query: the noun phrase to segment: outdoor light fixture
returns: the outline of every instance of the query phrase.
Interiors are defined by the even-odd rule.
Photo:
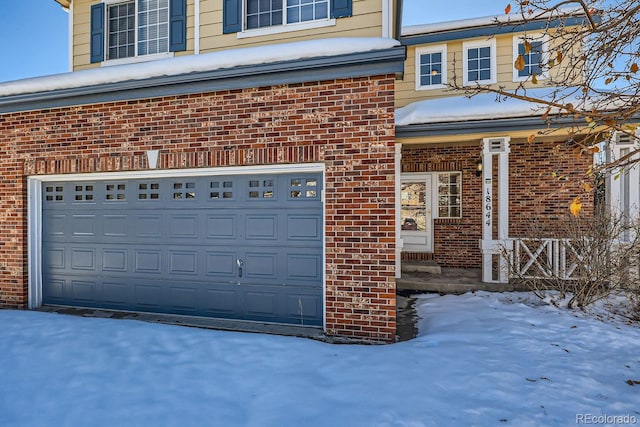
[[[477,159],[475,163],[476,167],[476,176],[479,177],[482,175],[483,167],[482,159],[481,157]]]

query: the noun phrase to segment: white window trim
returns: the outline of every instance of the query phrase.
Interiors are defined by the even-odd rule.
[[[329,18],[331,15],[331,1],[327,3],[328,8],[327,12],[329,17],[325,19],[314,20],[288,24],[284,21],[283,24],[272,26],[253,29],[246,29],[246,0],[241,0],[242,10],[242,31],[237,33],[237,38],[241,39],[262,36],[289,32],[306,30],[311,29],[327,27],[336,25],[336,20],[333,18]],[[286,20],[286,10],[285,0],[283,0],[283,21]]]
[[[496,48],[496,41],[494,37],[493,39],[477,41],[463,42],[463,86],[470,86],[478,84],[493,84],[497,83],[497,71]],[[489,80],[468,81],[468,49],[475,48],[479,48],[483,47],[490,47],[491,51],[490,64],[491,69],[490,72],[491,76]]]
[[[154,54],[123,58],[103,61],[100,64],[101,67],[106,67],[127,64],[144,62],[162,59],[173,58],[174,56],[174,52],[168,52],[164,53]]]
[[[443,89],[447,87],[447,45],[443,44],[426,47],[415,48],[415,88],[417,91],[424,90]],[[441,72],[442,76],[442,83],[435,85],[420,85],[421,71],[421,62],[420,57],[422,54],[435,53],[439,52],[442,54],[442,68]]]
[[[322,20],[306,21],[301,23],[289,24],[283,24],[275,26],[265,27],[256,29],[246,30],[237,33],[237,38],[241,39],[261,36],[275,34],[305,30],[325,27],[334,26],[336,25],[336,20],[331,18]]]
[[[135,4],[135,38],[134,49],[135,55],[131,57],[115,59],[106,59],[100,63],[101,67],[143,62],[174,57],[174,52],[169,51],[156,54],[138,55],[139,32],[138,19],[138,0],[133,0]],[[132,0],[103,0],[102,2],[105,6],[105,18],[104,27],[105,31],[104,42],[104,54],[105,58],[108,56],[109,46],[108,6],[131,1]],[[170,23],[168,20],[168,24],[170,27]],[[170,44],[170,36],[168,42]]]
[[[542,63],[547,65],[549,58],[549,36],[541,33],[537,33],[535,34],[522,34],[513,37],[513,60],[512,64],[514,64],[518,56],[518,45],[526,39],[533,41],[542,41]],[[521,82],[530,80],[531,76],[520,77],[518,71],[513,65],[513,82]],[[548,79],[549,75],[548,69],[537,76],[538,80]]]

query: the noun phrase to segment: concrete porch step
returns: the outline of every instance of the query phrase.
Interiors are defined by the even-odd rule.
[[[401,262],[401,269],[402,273],[418,273],[441,274],[441,267],[434,261],[411,261],[407,262]]]

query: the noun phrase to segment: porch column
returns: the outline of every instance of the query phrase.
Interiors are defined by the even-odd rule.
[[[482,281],[489,283],[508,283],[508,260],[502,256],[503,249],[508,248],[509,222],[509,165],[508,160],[510,149],[509,145],[510,137],[501,137],[499,138],[484,138],[482,158],[483,168],[482,176],[483,180],[482,189],[483,222],[481,248],[482,254]],[[497,157],[497,193],[497,231],[493,223],[495,201],[493,185],[493,157]],[[497,264],[498,276],[497,280],[493,278],[494,258],[497,258]]]
[[[636,167],[627,168],[615,168],[608,173],[607,178],[607,204],[613,215],[623,214],[628,218],[639,214],[640,204],[640,168]],[[619,132],[615,132],[609,144],[608,154],[608,161],[614,161],[619,159],[640,148],[640,144],[637,138],[635,139],[628,135]],[[640,155],[637,154],[628,160],[637,160]]]
[[[402,168],[401,164],[402,154],[402,143],[396,143],[395,146],[395,219],[395,250],[396,254],[395,265],[395,278],[401,278],[401,255],[403,244],[401,232],[401,223],[402,219],[401,210],[401,180]]]

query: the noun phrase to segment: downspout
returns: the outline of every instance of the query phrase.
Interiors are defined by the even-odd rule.
[[[73,2],[69,1],[67,6],[62,5],[63,10],[68,14],[68,71],[72,72],[74,68],[74,27],[73,23],[74,13],[74,7]]]
[[[194,9],[194,54],[196,55],[200,54],[200,0],[195,0]]]
[[[402,24],[403,4],[403,0],[396,0],[395,23],[395,25],[394,38],[399,41],[402,34]]]

